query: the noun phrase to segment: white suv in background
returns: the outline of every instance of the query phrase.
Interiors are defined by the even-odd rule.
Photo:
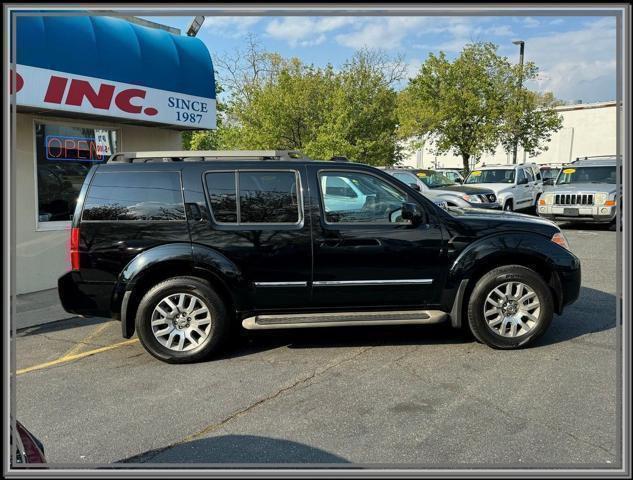
[[[509,211],[526,209],[536,207],[539,198],[543,192],[543,183],[538,166],[534,162],[514,165],[488,165],[473,169],[464,181],[465,185],[483,186],[492,189],[495,193],[498,201],[504,209]]]

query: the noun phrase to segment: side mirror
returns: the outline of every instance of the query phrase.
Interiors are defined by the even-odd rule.
[[[410,187],[419,192],[420,190],[421,192],[421,190],[420,186],[416,183],[409,183]]]
[[[402,218],[411,221],[412,226],[416,226],[424,222],[424,214],[417,204],[409,202],[404,202],[402,205]]]

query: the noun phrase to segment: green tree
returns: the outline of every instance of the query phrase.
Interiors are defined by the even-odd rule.
[[[253,36],[248,38],[246,48],[217,59],[220,83],[226,86],[227,100],[218,104],[218,129],[214,132],[195,132],[187,135],[187,148],[256,149],[299,149],[310,157],[325,159],[341,154],[352,160],[378,165],[390,165],[399,159],[399,149],[395,132],[397,99],[393,84],[403,77],[404,65],[401,58],[392,58],[381,52],[372,50],[359,50],[338,72],[330,65],[321,68],[303,64],[298,58],[284,58],[275,53],[262,51]]]
[[[330,92],[331,99],[325,121],[320,127],[316,138],[306,147],[306,153],[321,158],[330,158],[335,155],[342,155],[352,160],[374,165],[392,165],[400,159],[396,133],[397,117],[397,95],[392,85],[401,78],[404,72],[404,65],[399,58],[394,61],[379,51],[363,49],[357,52],[336,75],[334,88]]]
[[[399,134],[404,138],[414,137],[426,141],[430,140],[438,154],[449,152],[462,157],[464,169],[468,171],[470,158],[479,158],[484,152],[494,152],[499,140],[499,129],[502,122],[505,102],[512,80],[510,65],[506,59],[497,55],[496,46],[490,43],[468,44],[452,63],[442,51],[438,56],[431,53],[418,72],[401,93],[399,97]]]
[[[503,122],[499,132],[499,140],[506,153],[512,154],[519,145],[530,156],[534,156],[548,149],[547,145],[552,135],[562,127],[562,116],[553,108],[564,103],[556,99],[551,92],[540,93],[531,91],[524,87],[520,88],[510,86],[503,114]],[[533,62],[528,62],[521,71],[521,66],[513,67],[513,76],[523,82],[536,79],[538,74],[538,68]]]

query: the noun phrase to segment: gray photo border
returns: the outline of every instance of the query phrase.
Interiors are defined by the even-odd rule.
[[[4,323],[3,393],[4,397],[3,424],[15,423],[9,413],[15,410],[16,371],[15,340],[15,204],[14,200],[16,116],[11,114],[15,109],[15,93],[9,93],[9,81],[15,66],[10,60],[15,61],[15,15],[41,15],[43,7],[51,9],[45,15],[112,15],[113,10],[123,15],[175,16],[200,14],[222,16],[254,15],[265,16],[306,16],[310,15],[383,16],[413,15],[438,16],[565,16],[615,16],[617,25],[616,100],[620,108],[616,125],[618,132],[617,150],[618,160],[622,166],[623,178],[617,177],[627,199],[632,175],[622,158],[631,158],[630,128],[631,124],[631,6],[625,3],[535,4],[524,3],[512,5],[495,3],[438,5],[420,4],[330,4],[302,3],[293,5],[274,3],[217,3],[209,5],[185,4],[174,7],[163,4],[80,4],[84,12],[78,12],[78,4],[3,4],[4,32],[3,64],[4,140],[3,239],[4,318],[11,320]],[[617,247],[617,262],[616,329],[620,334],[617,338],[620,355],[617,362],[619,393],[617,407],[619,418],[620,468],[563,466],[559,465],[510,468],[497,468],[493,465],[461,465],[457,468],[436,465],[358,464],[348,466],[321,464],[230,464],[129,464],[125,465],[95,464],[88,468],[83,464],[49,464],[50,470],[30,470],[10,467],[8,460],[15,455],[9,449],[10,430],[4,428],[4,475],[14,477],[54,477],[65,478],[91,476],[103,478],[125,476],[148,478],[178,475],[191,478],[215,476],[228,477],[357,477],[504,477],[510,475],[524,478],[545,476],[566,478],[597,477],[630,478],[630,420],[631,409],[630,386],[631,349],[630,326],[622,320],[631,318],[631,304],[629,296],[623,294],[630,285],[631,215],[628,209],[618,218]]]

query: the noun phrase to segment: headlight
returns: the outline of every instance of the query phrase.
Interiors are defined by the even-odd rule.
[[[570,250],[569,245],[566,238],[565,237],[562,232],[558,232],[553,235],[551,239],[552,242],[557,244],[563,247],[568,250]]]
[[[468,202],[471,203],[482,203],[481,199],[476,195],[463,195],[462,198]]]
[[[608,194],[603,192],[598,192],[600,193],[596,193],[594,198],[595,202],[596,205],[600,205],[604,204],[608,197]]]
[[[539,200],[539,205],[553,205],[555,195],[551,193],[547,193],[542,196]]]

